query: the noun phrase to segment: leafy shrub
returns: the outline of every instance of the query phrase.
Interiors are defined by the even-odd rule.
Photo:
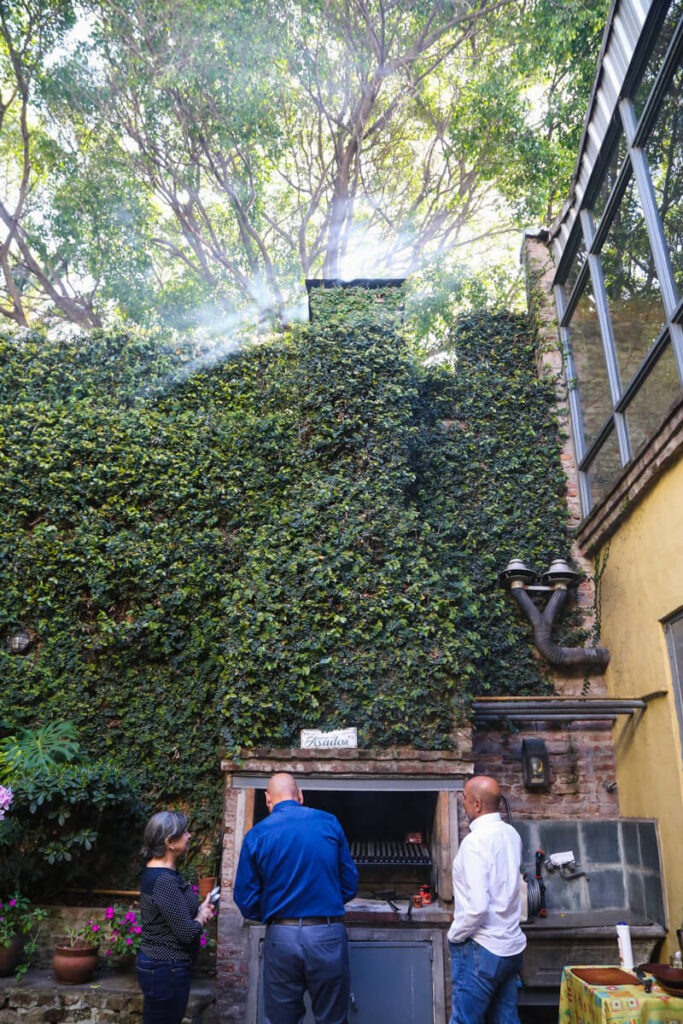
[[[117,767],[109,764],[86,765],[50,765],[32,772],[13,775],[12,782],[14,801],[10,811],[0,825],[0,883],[8,888],[13,882],[29,895],[45,897],[60,891],[66,886],[91,883],[93,874],[106,872],[119,863],[123,868],[129,863],[131,846],[136,839],[141,821],[141,808],[130,783]]]
[[[22,730],[18,736],[13,735],[7,736],[0,740],[0,779],[7,781],[14,772],[31,772],[52,764],[71,761],[78,755],[79,745],[76,730],[71,722],[55,722],[46,724],[35,729]]]
[[[23,936],[22,958],[15,971],[15,977],[20,978],[27,971],[37,947],[38,930],[40,926],[40,921],[46,917],[46,911],[38,907],[34,907],[26,897],[17,891],[11,896],[5,897],[0,903],[0,948],[7,949],[16,936]]]

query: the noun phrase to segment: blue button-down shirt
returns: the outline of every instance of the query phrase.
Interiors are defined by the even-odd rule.
[[[344,914],[344,904],[356,894],[358,877],[341,825],[332,814],[300,805],[296,800],[285,800],[276,804],[268,817],[257,824],[245,835],[234,885],[234,899],[244,917],[264,921],[277,917],[338,916]]]

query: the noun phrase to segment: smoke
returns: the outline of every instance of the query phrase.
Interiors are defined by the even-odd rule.
[[[166,392],[189,378],[239,354],[246,349],[269,339],[276,325],[287,325],[308,320],[308,308],[305,294],[294,295],[285,305],[276,306],[269,291],[255,280],[251,291],[258,299],[243,309],[226,312],[211,304],[206,304],[195,309],[190,316],[193,326],[187,331],[175,331],[178,352],[183,362],[163,380],[140,392],[138,397],[150,398]]]
[[[346,227],[341,245],[339,279],[346,281],[361,278],[401,278],[427,271],[433,265],[445,263],[453,270],[459,267],[469,267],[473,272],[486,271],[488,267],[506,264],[513,276],[516,262],[519,231],[508,222],[501,223],[500,210],[495,206],[489,210],[481,210],[477,216],[468,219],[466,236],[462,238],[460,230],[444,237],[435,229],[430,238],[422,226],[413,228],[408,222],[398,226],[385,224],[381,205],[366,197],[354,205],[352,225]]]

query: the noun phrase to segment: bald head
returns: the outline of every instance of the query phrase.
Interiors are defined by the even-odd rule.
[[[498,812],[501,796],[500,784],[493,778],[488,776],[474,776],[466,782],[464,789],[464,803],[465,811],[470,821],[484,814]]]
[[[277,803],[287,800],[295,800],[300,803],[303,803],[303,796],[294,778],[290,773],[280,772],[274,774],[270,779],[266,791],[266,804],[270,812]]]

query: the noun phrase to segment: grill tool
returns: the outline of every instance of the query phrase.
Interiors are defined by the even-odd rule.
[[[373,895],[379,899],[384,900],[389,903],[390,906],[394,912],[399,913],[400,909],[393,899],[395,895],[395,890],[391,889],[384,890],[373,890]]]

